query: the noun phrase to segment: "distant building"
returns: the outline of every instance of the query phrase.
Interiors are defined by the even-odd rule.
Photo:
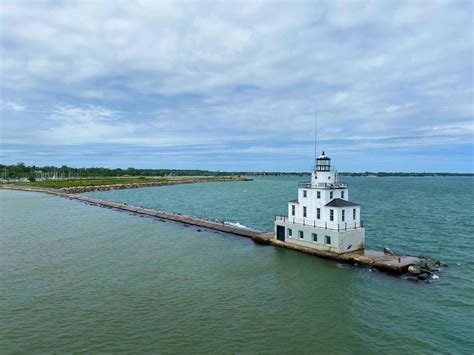
[[[311,181],[307,183],[300,183],[298,190],[298,199],[288,202],[288,216],[277,216],[275,222],[275,233],[278,240],[316,249],[339,253],[343,253],[358,250],[364,248],[365,232],[360,216],[360,205],[349,201],[349,193],[347,184],[339,182],[339,175],[336,171],[331,169],[331,159],[323,153],[316,160],[316,165],[311,175]]]

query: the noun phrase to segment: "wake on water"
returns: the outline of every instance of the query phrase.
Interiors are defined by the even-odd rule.
[[[237,222],[232,222],[224,221],[224,224],[230,226],[246,229],[251,230],[253,230],[253,228],[247,226]]]

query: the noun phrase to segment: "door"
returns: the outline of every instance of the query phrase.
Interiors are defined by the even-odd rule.
[[[277,239],[281,241],[285,241],[285,227],[283,226],[277,226]]]

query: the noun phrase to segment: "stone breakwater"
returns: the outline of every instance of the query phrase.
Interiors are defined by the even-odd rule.
[[[218,231],[244,237],[251,238],[255,243],[289,249],[358,266],[363,266],[379,270],[387,273],[400,275],[409,272],[410,266],[417,267],[420,262],[420,258],[411,256],[395,255],[387,254],[381,251],[365,250],[340,254],[317,250],[280,241],[276,239],[274,233],[268,233],[252,229],[229,225],[223,222],[218,222],[172,213],[164,212],[126,204],[92,198],[76,194],[70,194],[57,190],[7,185],[0,185],[1,188],[24,191],[38,192],[50,194],[100,207],[113,209],[164,220],[169,220],[184,224],[200,227],[210,230]]]
[[[168,180],[147,182],[137,183],[113,184],[108,185],[86,186],[80,186],[61,188],[60,191],[67,194],[83,193],[87,192],[100,191],[115,190],[130,189],[147,187],[162,186],[182,184],[187,184],[203,182],[219,182],[242,181],[248,181],[251,179],[243,178],[239,178],[205,178],[201,180],[197,179],[181,180]]]

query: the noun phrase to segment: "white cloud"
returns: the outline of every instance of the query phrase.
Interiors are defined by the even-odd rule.
[[[7,110],[15,112],[21,112],[26,110],[27,108],[27,107],[17,102],[11,101],[0,102],[0,109],[5,110]]]

